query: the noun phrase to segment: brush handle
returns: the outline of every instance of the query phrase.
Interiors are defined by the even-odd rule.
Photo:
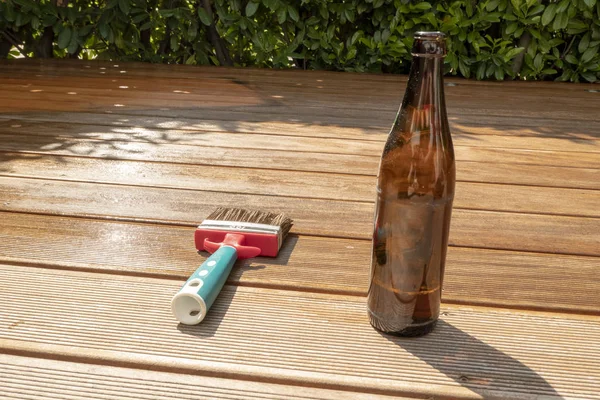
[[[186,325],[195,325],[201,322],[214,302],[225,283],[237,258],[237,252],[236,248],[228,245],[222,245],[193,273],[180,290],[173,298],[171,304],[173,313],[177,320]]]

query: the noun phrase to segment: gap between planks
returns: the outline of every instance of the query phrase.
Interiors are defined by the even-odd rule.
[[[60,215],[74,215],[105,219],[115,219],[186,225],[196,224],[218,204],[224,206],[243,206],[247,208],[283,212],[291,216],[296,222],[293,232],[300,234],[366,239],[371,237],[373,207],[371,204],[308,199],[280,198],[259,195],[212,193],[207,196],[198,191],[139,187],[129,188],[112,185],[0,177],[0,197],[3,201],[0,205],[1,210]],[[467,247],[480,247],[581,255],[598,255],[599,238],[595,233],[599,228],[600,218],[586,218],[487,211],[455,209],[451,230],[450,243]]]
[[[469,307],[445,307],[441,322],[434,333],[417,340],[400,339],[378,334],[369,326],[362,298],[236,287],[225,287],[206,320],[196,327],[177,326],[167,304],[179,285],[172,281],[46,270],[44,292],[25,283],[37,280],[38,273],[30,269],[11,266],[0,266],[3,288],[0,297],[3,313],[0,317],[1,346],[9,353],[74,359],[81,361],[192,373],[218,374],[226,378],[267,379],[275,382],[368,392],[375,391],[392,395],[415,394],[456,398],[506,397],[529,398],[531,394],[591,399],[598,397],[600,381],[599,354],[594,348],[600,329],[598,317],[499,311]],[[197,346],[202,352],[189,352]]]
[[[197,255],[192,239],[194,228],[104,221],[69,217],[46,216],[14,213],[0,213],[4,224],[0,228],[0,259],[7,263],[46,268],[80,270],[118,274],[149,276],[180,280],[184,280],[206,259],[206,254]],[[443,302],[541,310],[545,309],[571,313],[599,314],[600,298],[581,294],[597,292],[600,284],[590,278],[600,266],[600,257],[588,257],[469,248],[450,246],[448,251]],[[371,246],[370,240],[344,239],[290,235],[276,258],[258,258],[239,261],[230,278],[230,282],[238,285],[365,296],[368,286]],[[120,252],[112,251],[116,244]]]

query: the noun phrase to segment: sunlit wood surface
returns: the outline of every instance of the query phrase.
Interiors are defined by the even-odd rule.
[[[203,398],[244,399],[503,398],[530,399],[555,398],[600,399],[600,92],[597,85],[521,82],[492,83],[447,79],[446,96],[457,160],[457,184],[447,263],[442,320],[432,335],[413,340],[380,335],[369,326],[365,310],[374,194],[379,157],[406,85],[406,76],[61,61],[18,61],[0,63],[0,399],[192,399]],[[286,212],[296,223],[278,257],[239,261],[207,320],[195,327],[178,325],[170,312],[170,298],[206,256],[195,253],[193,230],[215,207],[223,205]]]

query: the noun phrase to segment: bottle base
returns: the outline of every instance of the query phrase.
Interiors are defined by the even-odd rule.
[[[437,323],[437,319],[423,324],[408,326],[402,329],[398,330],[392,330],[386,329],[379,325],[379,321],[373,319],[373,318],[370,314],[370,322],[373,327],[379,332],[395,336],[404,337],[416,337],[423,336],[433,331]]]

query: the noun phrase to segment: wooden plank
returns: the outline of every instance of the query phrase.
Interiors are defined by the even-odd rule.
[[[521,85],[520,90],[507,85],[498,85],[475,87],[468,85],[459,84],[446,89],[450,106],[458,105],[458,109],[464,108],[479,109],[483,103],[490,106],[486,113],[502,112],[504,116],[509,109],[513,115],[522,113],[524,109],[552,118],[566,118],[573,117],[573,113],[582,113],[576,117],[586,119],[594,110],[592,103],[597,99],[594,94],[583,90],[573,91],[567,100],[572,107],[571,114],[561,111],[566,101],[558,86],[542,86],[555,92],[554,93],[542,90],[522,90],[527,86]],[[376,93],[377,97],[362,105],[368,107],[375,101],[387,95],[397,99],[403,87],[396,87],[388,82],[379,82],[373,77],[367,85],[364,77],[361,81],[344,79],[344,74],[335,74],[325,79],[316,79],[308,78],[314,85],[309,93],[314,94],[320,92],[323,96],[315,102],[323,102],[323,108],[336,107],[337,102],[322,97],[327,95],[332,89],[335,94],[349,98],[347,90],[357,83],[362,95],[355,98],[364,101],[364,96],[370,93]],[[301,74],[292,75],[280,73],[279,78],[273,74],[261,81],[253,81],[251,77],[237,86],[241,88],[249,88],[256,92],[260,91],[264,98],[294,96],[292,91],[305,90],[301,83],[296,81],[303,79]],[[127,71],[108,67],[105,71],[88,71],[85,85],[93,84],[96,78],[96,85],[105,88],[109,80],[115,83],[130,83],[132,74],[122,73]],[[181,87],[186,88],[208,84],[196,75],[187,75],[187,79],[178,81],[177,74],[171,73],[166,80],[154,79],[156,95],[160,96],[160,91],[171,91]],[[227,80],[221,75],[216,75],[224,85],[229,81],[238,82],[239,74],[235,74]],[[531,100],[544,95],[544,104]],[[134,75],[145,72],[133,66]],[[160,82],[169,85],[167,89],[160,86]],[[392,102],[386,99],[383,106],[387,106]],[[286,96],[271,94],[273,90]],[[503,98],[510,98],[512,102],[505,102]],[[272,89],[261,89],[273,84]],[[53,97],[55,98],[61,93],[55,93]],[[474,90],[479,89],[474,97]],[[154,96],[143,96],[149,98],[154,98]],[[295,81],[290,83],[290,77]],[[46,70],[44,77],[48,77]],[[546,111],[550,109],[554,112]]]
[[[126,399],[165,400],[169,399],[186,400],[202,398],[221,399],[268,399],[273,400],[296,399],[364,400],[371,399],[393,399],[388,396],[372,394],[273,384],[261,382],[241,381],[204,376],[163,372],[108,366],[24,357],[0,354],[0,385],[3,399],[28,400],[51,399],[86,399],[119,400]]]
[[[531,398],[535,395],[556,398],[598,399],[600,391],[600,355],[596,345],[600,337],[600,320],[596,317],[569,317],[552,314],[531,314],[447,306],[435,332],[416,341],[380,335],[369,326],[363,298],[237,287],[226,287],[202,324],[194,327],[177,325],[169,310],[170,297],[179,287],[179,282],[99,274],[0,266],[0,308],[0,345],[5,352],[62,359],[75,358],[80,361],[182,372],[220,375],[224,378],[256,379],[345,390],[375,391],[391,395],[408,395],[459,398]]]
[[[385,141],[393,119],[381,121],[371,127],[358,125],[355,120],[354,125],[321,125],[317,123],[309,124],[291,121],[279,121],[266,117],[257,121],[215,119],[211,117],[200,119],[192,117],[180,117],[176,119],[154,115],[148,116],[121,115],[112,113],[74,112],[57,111],[53,112],[32,112],[24,113],[16,111],[11,113],[0,114],[0,119],[10,119],[10,125],[24,126],[22,121],[64,123],[71,129],[75,126],[83,124],[140,128],[181,129],[197,131],[255,133],[317,137],[345,138],[352,139]],[[562,139],[567,147],[570,142],[597,145],[594,141],[600,138],[600,128],[585,121],[571,120],[549,120],[538,118],[506,118],[487,115],[483,119],[478,115],[469,114],[458,117],[450,115],[449,119],[453,134],[470,138],[477,134],[521,136],[533,138],[540,136]],[[557,147],[541,148],[547,150],[557,150]]]
[[[61,268],[154,276],[173,279],[186,279],[206,257],[205,252],[197,256],[192,240],[194,228],[97,220],[0,212],[0,262]],[[443,302],[591,314],[600,314],[600,297],[586,294],[597,293],[600,283],[592,278],[600,268],[600,257],[584,257],[452,247],[448,249]],[[228,282],[237,285],[365,296],[368,287],[371,245],[371,241],[291,235],[286,241],[277,258],[259,258],[239,261]]]
[[[117,62],[90,60],[44,60],[20,59],[18,60],[0,60],[2,67],[2,72],[8,72],[10,77],[23,71],[25,77],[41,73],[47,76],[57,76],[62,75],[74,77],[79,76],[87,77],[97,75],[100,70],[117,77],[130,76],[165,78],[175,78],[191,80],[196,80],[200,77],[213,78],[235,77],[263,82],[289,82],[296,79],[301,79],[309,81],[319,78],[323,79],[348,82],[359,82],[404,83],[407,79],[406,75],[340,72],[312,70],[307,71],[294,69],[282,70],[231,67],[189,66],[172,64],[166,65],[130,62]],[[446,77],[447,81],[460,85],[474,87],[487,87],[497,89],[513,88],[546,91],[557,91],[578,93],[583,89],[596,89],[593,84],[583,83],[575,85],[567,83],[536,81],[506,81],[502,82],[467,80],[458,78]],[[124,76],[120,71],[127,70]]]
[[[299,75],[297,79],[290,80],[272,79],[257,81],[240,79],[235,77],[197,77],[183,80],[174,76],[150,81],[146,78],[136,78],[122,74],[110,77],[96,73],[85,77],[60,76],[53,78],[43,75],[34,79],[15,76],[0,77],[0,81],[5,89],[0,95],[0,99],[33,94],[40,99],[76,97],[82,100],[109,98],[127,99],[150,96],[154,99],[210,103],[226,101],[236,103],[240,101],[231,95],[237,91],[241,97],[253,99],[259,98],[264,102],[280,103],[291,105],[308,102],[332,109],[340,109],[347,106],[360,107],[364,110],[397,109],[406,85],[404,81],[395,85],[385,82],[358,82],[336,79],[307,79]],[[526,108],[532,111],[541,112],[551,109],[562,109],[566,104],[576,112],[593,111],[595,94],[583,90],[572,92],[566,99],[555,86],[552,91],[529,90],[499,86],[492,88],[456,85],[444,88],[449,106],[463,108],[480,108],[483,103],[499,111],[516,110]],[[543,103],[534,101],[543,96],[547,100]],[[510,97],[511,102],[502,101]]]
[[[271,138],[273,149],[251,148],[253,141],[245,138],[236,138],[239,144],[235,147],[219,147],[223,140],[218,137],[212,145],[210,136],[206,139],[207,145],[194,145],[155,143],[150,139],[146,141],[124,141],[110,139],[78,139],[35,136],[20,137],[15,135],[0,143],[0,151],[8,151],[0,155],[0,162],[6,163],[12,160],[28,160],[39,158],[41,153],[53,156],[43,158],[56,159],[65,156],[82,156],[100,158],[192,164],[211,166],[242,167],[296,171],[337,173],[375,176],[378,169],[380,151],[373,150],[371,155],[327,153],[327,145],[320,149],[317,140],[312,148],[317,152],[308,151],[311,145],[309,140],[304,141],[305,151],[291,151],[298,142],[297,138],[289,137]],[[555,187],[600,189],[600,158],[597,153],[577,153],[539,152],[473,148],[457,146],[457,179],[465,181]],[[383,145],[373,143],[372,147],[379,148]],[[15,150],[26,154],[7,153]],[[350,144],[349,148],[361,148]],[[368,147],[363,147],[367,154]]]
[[[32,144],[43,139],[37,137],[45,137],[46,141],[61,138],[143,142],[149,142],[155,144],[178,144],[242,148],[271,149],[379,156],[388,135],[372,133],[365,134],[352,129],[339,128],[332,137],[330,130],[314,126],[311,136],[299,136],[294,132],[288,132],[284,126],[266,133],[213,131],[213,125],[207,125],[208,130],[203,132],[175,129],[162,129],[138,127],[114,127],[110,128],[100,125],[62,123],[43,123],[24,120],[14,120],[0,126],[0,134],[6,135],[6,141],[15,142],[14,146],[25,141]],[[528,130],[523,129],[520,137],[514,129],[514,135],[503,136],[501,130],[493,130],[494,134],[467,127],[466,129],[452,131],[454,144],[458,159],[493,162],[508,162],[571,166],[594,167],[599,165],[597,152],[600,153],[600,139],[538,137],[534,135],[527,136]],[[585,159],[579,162],[580,157]]]
[[[114,160],[15,153],[0,153],[0,175],[82,182],[112,183],[124,185],[186,189],[316,199],[327,199],[373,203],[375,199],[376,180],[374,176],[361,176],[294,171],[273,170],[259,167],[264,166],[265,159],[256,159],[253,168],[221,167],[210,165],[187,165],[164,163]],[[587,186],[600,189],[600,180],[583,181],[575,178],[569,184],[577,190],[549,187],[536,187],[467,182],[461,180],[501,180],[496,176],[505,176],[517,183],[534,184],[540,183],[552,186],[552,174],[556,169],[550,167],[547,176],[533,180],[536,170],[528,174],[511,173],[517,168],[502,165],[496,168],[497,175],[487,165],[479,169],[475,163],[460,163],[459,168],[455,208],[562,215],[600,217],[600,196],[597,190],[578,189]],[[168,161],[187,161],[184,157],[162,146],[148,154],[131,148],[124,152],[131,152],[133,158],[157,160],[165,153]],[[81,148],[68,150],[80,154],[86,154],[87,150]],[[312,160],[308,156],[303,162],[308,166]],[[295,164],[288,160],[286,167],[294,168]],[[560,173],[555,173],[554,180],[565,176]],[[253,152],[248,152],[246,159],[251,160]],[[336,165],[335,160],[331,158],[322,162],[332,162]],[[190,155],[190,162],[199,155]],[[345,168],[353,168],[352,164],[348,163]],[[579,178],[585,178],[586,169]],[[116,145],[112,143],[106,147],[112,148]],[[92,147],[88,147],[91,152],[97,151]],[[576,209],[571,204],[579,204]],[[230,164],[235,165],[235,158]]]
[[[12,211],[58,215],[73,215],[107,219],[120,219],[195,226],[218,206],[232,206],[285,212],[295,220],[294,233],[312,235],[369,239],[372,231],[373,205],[368,203],[315,199],[304,199],[189,190],[134,187],[116,185],[81,183],[0,177],[0,211]],[[600,248],[600,218],[574,217],[505,212],[454,209],[450,239],[452,245],[497,249],[546,252],[579,255],[597,255]]]
[[[389,121],[388,127],[393,122],[395,109],[384,110],[378,109],[366,112],[360,107],[347,107],[335,109],[314,105],[299,105],[292,108],[287,104],[262,101],[258,98],[237,98],[233,100],[219,99],[207,104],[203,104],[182,100],[164,100],[141,96],[116,102],[114,98],[104,98],[90,97],[79,100],[73,95],[58,96],[51,101],[45,99],[36,92],[13,96],[0,102],[2,109],[9,112],[40,111],[103,112],[142,116],[163,116],[173,118],[192,118],[253,121],[270,120],[325,124],[334,124],[367,127],[381,126],[381,121]],[[463,107],[447,106],[450,116],[459,116],[476,113],[481,121],[490,116],[517,118],[525,119],[532,118],[543,118],[549,120],[571,120],[576,119],[585,122],[595,121],[596,117],[592,111],[575,112],[579,107],[573,107],[567,111],[547,111],[539,110],[531,111],[527,106],[519,109],[499,110],[487,104],[477,107]]]

